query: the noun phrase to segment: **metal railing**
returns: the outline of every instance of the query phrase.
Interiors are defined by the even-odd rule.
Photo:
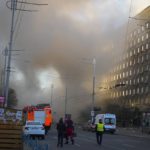
[[[34,139],[30,137],[32,136],[28,135],[23,135],[23,142],[26,146],[32,150],[48,150],[48,144],[40,144],[38,139]]]

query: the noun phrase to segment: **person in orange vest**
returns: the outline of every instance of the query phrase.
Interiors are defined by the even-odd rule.
[[[46,114],[45,123],[44,124],[45,130],[45,134],[47,134],[49,129],[50,129],[52,121],[52,118],[50,114]]]
[[[100,146],[101,145],[104,131],[104,124],[103,124],[101,119],[99,119],[99,123],[97,124],[96,125],[96,129],[95,127],[96,130],[96,134],[97,142]]]

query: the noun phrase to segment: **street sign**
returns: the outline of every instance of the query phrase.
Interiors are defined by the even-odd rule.
[[[95,111],[91,111],[91,116],[93,117],[95,113],[93,112]]]
[[[4,97],[0,96],[0,103],[4,103]]]

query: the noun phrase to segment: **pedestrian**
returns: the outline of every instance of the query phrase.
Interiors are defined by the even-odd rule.
[[[66,128],[65,130],[65,125],[63,121],[63,118],[60,118],[59,123],[58,121],[57,125],[56,129],[57,127],[58,137],[58,141],[57,145],[59,148],[59,146],[63,147],[63,141],[64,135]]]
[[[65,123],[66,127],[66,136],[65,134],[66,140],[65,144],[68,144],[69,142],[69,137],[72,143],[72,146],[74,144],[74,140],[73,136],[74,130],[74,126],[73,122],[70,117],[68,117]]]
[[[96,129],[95,127],[96,130],[96,134],[97,142],[100,146],[101,145],[104,131],[104,124],[103,124],[101,119],[99,119],[99,123],[97,124],[96,125]]]

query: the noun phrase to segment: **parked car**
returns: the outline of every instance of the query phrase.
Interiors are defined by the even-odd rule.
[[[94,132],[95,130],[95,125],[92,124],[90,120],[82,126],[82,129],[85,131],[90,131]]]
[[[45,139],[45,129],[43,125],[40,121],[26,121],[26,123],[24,127],[24,134],[26,135],[35,136],[42,137],[40,138]]]

